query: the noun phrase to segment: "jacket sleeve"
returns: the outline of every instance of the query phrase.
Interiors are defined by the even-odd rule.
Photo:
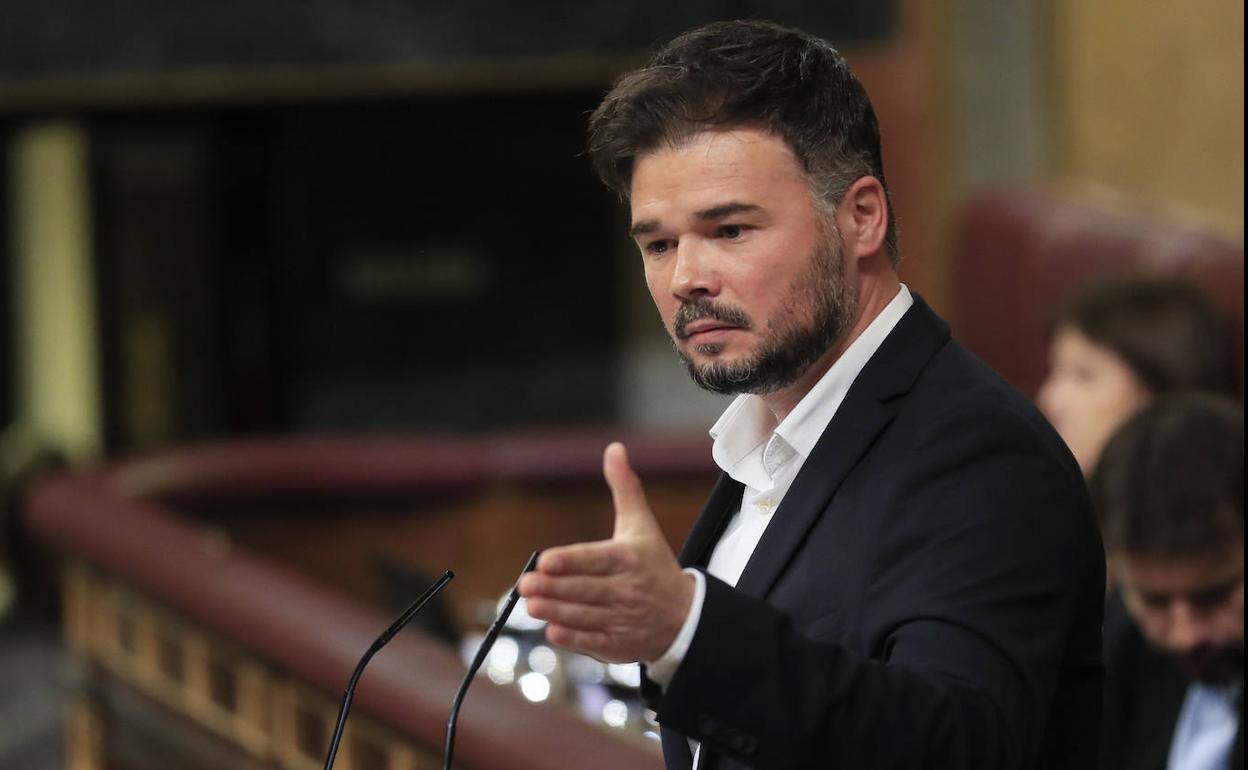
[[[932,424],[907,444],[907,457],[875,473],[866,520],[879,525],[871,572],[864,584],[864,621],[851,639],[813,638],[781,610],[710,577],[698,630],[679,669],[655,703],[661,722],[748,766],[760,768],[995,768],[1031,768],[1040,762],[1040,744],[1076,622],[1097,637],[1088,644],[1098,648],[1103,558],[1080,479],[1071,480],[1070,468],[1023,418],[1002,413],[966,412]],[[1088,662],[1094,698],[1099,698],[1099,648]],[[835,560],[838,554],[801,551],[793,558]],[[1094,736],[1098,702],[1090,709]]]

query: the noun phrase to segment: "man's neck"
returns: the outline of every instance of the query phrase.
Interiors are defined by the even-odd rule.
[[[835,363],[870,325],[896,296],[900,289],[900,280],[893,273],[891,281],[872,282],[859,294],[855,318],[848,331],[789,386],[764,395],[760,396],[775,417],[777,425],[783,420],[823,377]]]

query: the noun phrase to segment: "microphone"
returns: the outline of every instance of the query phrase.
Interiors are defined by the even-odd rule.
[[[489,628],[461,684],[453,701],[448,721],[444,754],[443,770],[451,770],[452,759],[457,718],[463,699],[472,680],[486,658],[496,639],[519,599],[518,586],[519,577],[511,590],[504,605]],[[533,551],[520,577],[535,569],[541,551]]]
[[[377,638],[361,658],[354,671],[346,688],[329,748],[324,770],[332,769],[356,686],[364,668],[374,655],[383,647],[411,620],[420,609],[440,591],[455,576],[452,571],[448,570],[414,602]]]

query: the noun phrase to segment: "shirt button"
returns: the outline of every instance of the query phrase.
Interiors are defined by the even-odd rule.
[[[756,502],[756,507],[760,513],[767,514],[771,512],[772,506],[771,500],[765,498]]]

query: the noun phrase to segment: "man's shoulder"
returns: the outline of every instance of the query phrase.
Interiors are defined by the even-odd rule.
[[[909,467],[922,472],[932,463],[964,462],[969,467],[985,467],[974,461],[995,450],[1001,458],[1024,458],[1038,471],[1025,475],[1039,484],[1056,486],[1076,497],[1087,498],[1081,473],[1067,447],[1033,402],[951,336],[948,325],[915,293],[915,301],[861,373],[842,409],[871,409],[875,403],[883,404],[890,420],[875,457],[903,469]],[[987,470],[999,473],[1000,464]],[[836,419],[828,427],[836,428]]]
[[[912,379],[887,377],[877,370],[866,380],[873,385],[879,384],[885,392],[894,391],[903,399],[902,408],[917,408],[927,423],[977,413],[994,416],[1004,421],[1004,426],[1022,428],[1042,438],[1047,445],[1064,448],[1064,444],[1031,400],[1006,380],[989,365],[965,348],[951,335],[947,323],[927,305],[919,295],[914,294],[915,302],[894,330],[895,338],[881,348],[880,369],[896,366],[912,371]],[[909,382],[908,388],[896,388],[898,381]]]
[[[1069,473],[1078,475],[1077,464],[1062,440],[1034,403],[985,363],[951,338],[932,358],[899,408],[899,418],[915,420],[925,426],[928,431],[938,433],[970,424],[997,435],[1009,435],[1020,441],[1033,444],[1037,450],[1050,457]]]
[[[894,403],[894,418],[875,455],[872,466],[882,484],[881,493],[912,526],[975,526],[1025,529],[1046,542],[1050,551],[1069,553],[1073,543],[1077,543],[1089,569],[1103,570],[1102,549],[1084,478],[1068,448],[1036,407],[998,374],[951,339],[930,360],[909,391]]]
[[[953,337],[933,357],[916,383],[916,389],[931,394],[939,394],[956,404],[1002,409],[1014,412],[1030,420],[1040,415],[1032,402],[990,366],[964,347]]]

